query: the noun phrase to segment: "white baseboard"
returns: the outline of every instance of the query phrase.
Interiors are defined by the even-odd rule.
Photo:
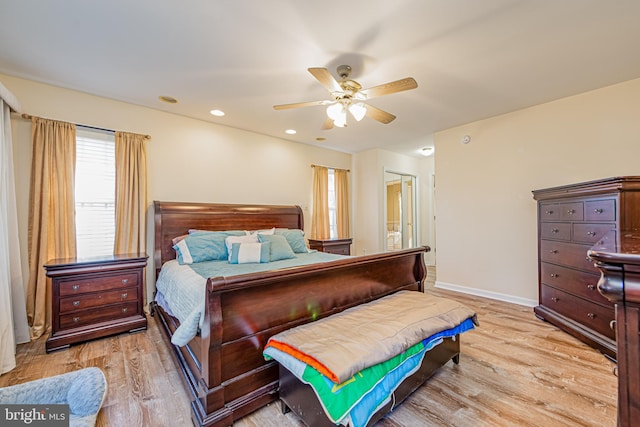
[[[539,305],[538,300],[533,300],[495,292],[472,288],[462,286],[444,282],[436,281],[434,286],[437,288],[473,295],[516,304],[531,307]]]

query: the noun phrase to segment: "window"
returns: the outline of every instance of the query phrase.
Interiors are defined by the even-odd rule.
[[[75,194],[76,234],[77,256],[81,258],[113,254],[115,235],[115,138],[114,133],[78,127],[76,133],[76,161]]]
[[[328,195],[329,217],[330,234],[330,238],[337,238],[337,203],[335,185],[335,178],[334,169],[328,168]]]

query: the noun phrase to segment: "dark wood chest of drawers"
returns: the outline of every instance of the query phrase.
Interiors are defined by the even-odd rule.
[[[58,259],[49,261],[44,267],[50,280],[52,292],[52,332],[46,343],[47,352],[65,348],[72,344],[127,331],[132,332],[146,329],[147,321],[143,308],[144,273],[148,257],[143,254],[128,254],[102,258],[82,259]]]
[[[321,240],[309,239],[309,245],[310,249],[314,249],[319,251],[336,254],[345,255],[350,255],[350,247],[352,242],[352,238],[345,238],[341,239],[327,239]]]
[[[587,254],[592,245],[608,233],[615,235],[622,229],[640,226],[640,177],[618,177],[533,191],[534,199],[538,201],[539,305],[533,309],[538,317],[555,325],[609,356],[616,358],[615,333],[612,326],[615,316],[614,305],[599,293],[597,288],[600,272]]]

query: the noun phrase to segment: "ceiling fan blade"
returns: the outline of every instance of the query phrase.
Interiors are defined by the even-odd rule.
[[[388,124],[393,121],[396,117],[394,115],[379,109],[368,104],[366,104],[366,115],[371,118],[384,124]]]
[[[276,110],[280,110],[296,108],[311,106],[323,105],[327,105],[335,103],[335,101],[327,100],[323,100],[319,101],[313,101],[297,103],[275,105],[272,107]]]
[[[360,90],[358,94],[361,94],[365,96],[365,99],[370,99],[376,97],[395,93],[408,90],[417,88],[417,83],[414,78],[409,77],[369,88]]]
[[[328,130],[333,129],[334,125],[333,120],[330,118],[326,118],[322,126],[322,130]]]
[[[326,68],[308,68],[308,71],[332,94],[336,92],[344,92],[341,86]]]

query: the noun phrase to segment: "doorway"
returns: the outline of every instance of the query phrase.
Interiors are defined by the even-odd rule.
[[[389,251],[415,247],[417,232],[413,222],[416,217],[416,176],[394,172],[384,171],[385,195],[385,227],[384,231],[385,241],[385,250]]]

